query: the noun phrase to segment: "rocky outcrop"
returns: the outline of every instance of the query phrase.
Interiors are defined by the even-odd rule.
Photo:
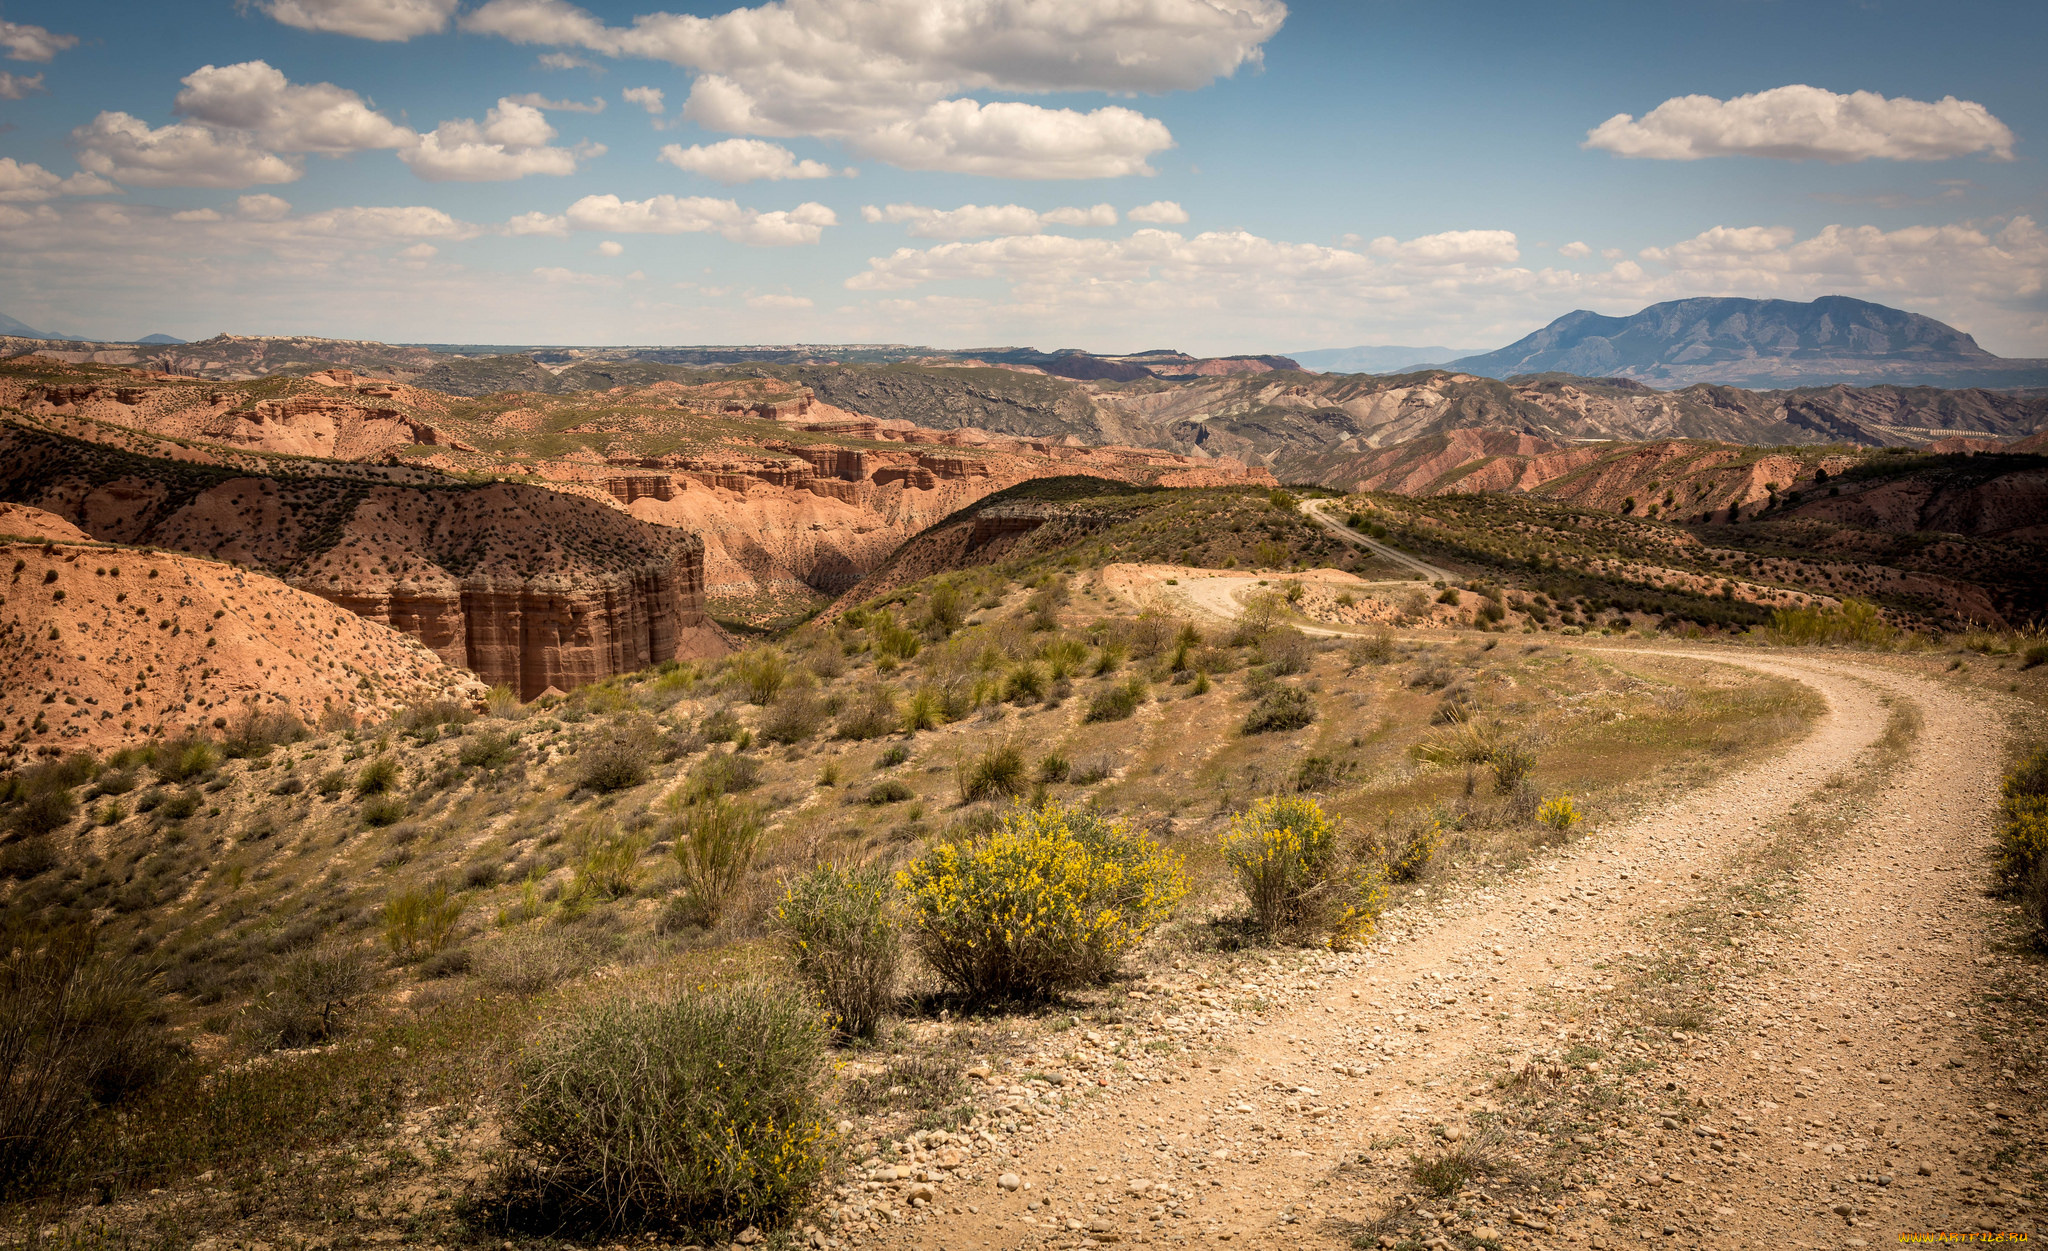
[[[531,698],[550,685],[564,689],[666,660],[720,654],[728,644],[705,612],[705,544],[696,535],[645,522],[597,500],[514,482],[413,487],[324,478],[275,478],[153,460],[15,425],[0,428],[0,496],[52,512],[98,540],[181,550],[253,568],[417,639],[446,661]]]
[[[0,556],[16,567],[15,583],[0,605],[0,716],[9,731],[0,742],[0,766],[44,749],[73,750],[198,731],[213,735],[233,727],[250,712],[289,713],[306,723],[379,717],[407,704],[439,699],[479,701],[485,686],[411,638],[249,569],[176,553],[44,541],[31,544],[0,543]]]
[[[1039,439],[1016,439],[973,428],[934,430],[828,414],[826,423],[872,442],[903,444],[902,450],[773,440],[762,442],[759,456],[700,456],[613,457],[601,484],[608,495],[638,518],[699,533],[705,541],[706,590],[719,597],[844,591],[872,571],[909,537],[995,491],[1029,479],[1082,473],[1129,482],[1184,486],[1278,485],[1270,472],[1228,459],[1200,459],[1152,449],[1072,446]]]

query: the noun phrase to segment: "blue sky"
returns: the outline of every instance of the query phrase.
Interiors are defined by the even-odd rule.
[[[177,6],[9,0],[0,5],[0,311],[49,330],[91,334],[299,333],[405,341],[609,343],[861,342],[1274,352],[1369,342],[1496,347],[1575,307],[1617,314],[1684,295],[1856,295],[1950,320],[2004,355],[2048,356],[2042,146],[2048,6],[1784,3],[1578,5],[1313,3],[1272,0],[781,0],[770,4],[572,5],[559,0],[202,0]]]

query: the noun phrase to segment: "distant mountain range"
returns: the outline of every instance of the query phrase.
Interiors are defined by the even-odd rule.
[[[0,336],[57,341],[78,342],[102,342],[84,336],[64,334],[36,329],[5,314],[0,314]],[[177,345],[187,341],[160,333],[153,333],[139,339],[131,340],[103,340],[107,342],[129,342],[148,345]]]
[[[613,385],[632,385],[647,368],[924,366],[934,368],[993,368],[1103,386],[1304,371],[1327,376],[1407,374],[1436,369],[1494,379],[1554,375],[1638,384],[1669,391],[1707,383],[1770,391],[1849,384],[2021,390],[2048,387],[2048,360],[2002,358],[1983,349],[1969,334],[1925,316],[1841,295],[1804,302],[1704,297],[1660,303],[1621,318],[1578,310],[1499,350],[1478,353],[1452,347],[1392,345],[1310,350],[1287,356],[1252,354],[1201,358],[1166,348],[1119,354],[1009,347],[944,349],[898,344],[687,346],[399,345],[293,336],[221,335],[192,344],[161,333],[130,341],[99,341],[43,332],[0,314],[0,337],[76,343],[82,346],[40,349],[18,342],[0,355],[29,351],[104,364],[133,364],[226,379],[309,372],[340,365],[468,395],[500,389],[561,390],[563,369],[594,365],[619,376]]]
[[[1408,346],[1388,345],[1325,349],[1292,352],[1288,355],[1309,371],[1323,373],[1368,373],[1379,374],[1412,372],[1463,356],[1474,354],[1475,349],[1434,346]]]
[[[1696,298],[1656,304],[1623,318],[1576,310],[1501,350],[1451,359],[1443,368],[1494,378],[1551,373],[1627,379],[1666,389],[1709,383],[1768,389],[1845,383],[2008,388],[2048,385],[2048,360],[2006,359],[1983,350],[1969,334],[1924,316],[1849,297],[1827,296],[1808,302],[1730,298]]]

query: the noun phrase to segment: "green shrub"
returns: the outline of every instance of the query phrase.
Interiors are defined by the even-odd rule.
[[[371,760],[358,772],[353,786],[357,797],[380,795],[392,790],[397,786],[400,778],[400,767],[395,759],[388,755],[379,755]]]
[[[893,999],[901,943],[893,917],[894,888],[889,871],[879,864],[850,869],[823,863],[787,882],[783,899],[773,913],[774,924],[800,974],[830,1013],[834,1027],[847,1038],[871,1038]]]
[[[741,887],[755,857],[764,827],[759,808],[727,795],[710,796],[689,804],[674,792],[664,803],[670,817],[664,834],[672,843],[672,852],[680,868],[683,885],[679,907],[692,923],[706,927],[715,925]]]
[[[1025,762],[1021,750],[1009,741],[987,743],[980,751],[970,756],[962,756],[955,766],[956,781],[963,803],[1020,795],[1025,788]]]
[[[603,794],[626,790],[645,783],[650,775],[650,753],[644,737],[629,729],[621,727],[584,746],[577,755],[576,782],[580,788]]]
[[[319,794],[331,798],[340,794],[348,786],[347,770],[337,767],[321,772],[315,783],[315,789]]]
[[[344,1032],[358,1000],[374,984],[374,973],[364,953],[356,947],[335,946],[305,949],[287,956],[272,976],[268,989],[253,1000],[244,1014],[244,1025],[252,1044],[265,1049],[299,1047],[323,1042]]]
[[[519,756],[515,738],[491,730],[466,736],[457,752],[458,763],[467,768],[485,770],[497,770],[509,764]]]
[[[1307,690],[1291,686],[1275,686],[1264,694],[1246,716],[1241,729],[1246,734],[1295,730],[1311,724],[1315,714],[1313,701]]]
[[[1388,627],[1381,626],[1371,634],[1355,641],[1346,648],[1346,660],[1352,668],[1368,665],[1384,665],[1392,662],[1396,656],[1393,633]]]
[[[1532,774],[1537,762],[1533,749],[1521,739],[1507,739],[1498,744],[1491,753],[1488,762],[1493,772],[1496,792],[1503,794],[1511,793]]]
[[[1258,647],[1260,658],[1277,677],[1303,673],[1309,668],[1314,656],[1314,646],[1308,636],[1290,627],[1272,629],[1259,640]]]
[[[491,941],[480,945],[472,960],[475,973],[488,987],[508,993],[524,995],[538,994],[590,969],[594,959],[588,945],[572,931],[554,926],[520,928],[500,933]]]
[[[201,738],[188,736],[160,745],[157,749],[152,767],[161,781],[177,784],[207,775],[218,767],[220,760],[219,753],[211,743]]]
[[[2025,754],[2004,777],[1998,833],[2000,878],[2010,888],[2018,888],[2029,882],[2041,866],[2048,863],[2048,745]]]
[[[1813,645],[1830,643],[1879,648],[1888,647],[1896,641],[1899,632],[1885,621],[1881,610],[1869,601],[1851,598],[1832,608],[1815,605],[1774,610],[1770,630],[1778,642],[1796,645]]]
[[[1051,640],[1040,647],[1038,655],[1047,664],[1049,675],[1055,682],[1068,679],[1078,673],[1086,659],[1087,646],[1078,639],[1061,637]]]
[[[903,722],[894,689],[882,683],[874,683],[861,690],[840,715],[835,725],[835,737],[858,741],[876,738],[895,732]]]
[[[64,1177],[84,1146],[80,1133],[95,1112],[161,1080],[177,1057],[152,1007],[154,995],[145,975],[103,949],[95,931],[81,927],[32,928],[11,924],[0,930],[0,1099],[0,1198],[9,1198]]]
[[[1057,751],[1052,751],[1042,756],[1039,762],[1036,775],[1040,782],[1050,784],[1067,782],[1072,772],[1071,763],[1066,756]]]
[[[609,1230],[640,1226],[690,1231],[723,1241],[749,1226],[773,1227],[812,1198],[825,1173],[827,1132],[820,1098],[825,1032],[815,1010],[790,996],[764,987],[736,986],[650,998],[615,997],[589,1006],[527,1047],[516,1068],[516,1097],[507,1119],[507,1139],[521,1163],[503,1180],[513,1216],[551,1233],[580,1226]]]
[[[908,747],[901,743],[891,744],[883,751],[878,759],[878,767],[887,768],[899,765],[907,761],[911,755]]]
[[[736,741],[744,731],[737,714],[731,708],[719,708],[707,715],[699,727],[698,733],[707,743],[726,743]]]
[[[873,651],[878,660],[907,660],[915,657],[920,650],[921,640],[915,632],[898,624],[889,613],[883,612],[870,617],[867,625],[873,645]]]
[[[1090,811],[1049,804],[1037,809],[1016,804],[993,832],[970,840],[942,842],[914,862],[902,876],[910,933],[929,966],[951,987],[977,1000],[1036,999],[1101,980],[1186,896],[1188,886],[1181,860],[1123,822]]]
[[[2036,643],[2026,648],[2022,654],[2021,669],[2031,669],[2048,662],[2048,643]]]
[[[1384,905],[1384,871],[1349,863],[1335,825],[1316,802],[1307,798],[1277,797],[1258,800],[1250,809],[1235,816],[1220,848],[1248,902],[1254,926],[1268,936],[1331,930],[1333,939],[1352,943],[1372,933]]]
[[[876,806],[905,801],[916,798],[916,793],[908,784],[896,779],[887,779],[873,785],[865,795],[865,802]]]
[[[417,959],[447,945],[466,906],[466,900],[451,893],[445,883],[435,882],[424,887],[406,889],[386,902],[383,912],[383,937],[390,949],[402,959]]]
[[[404,800],[394,795],[379,795],[367,800],[363,805],[360,814],[365,824],[373,828],[385,828],[396,824],[408,815],[409,809]],[[166,812],[170,811],[172,805],[166,804]],[[180,798],[190,797],[190,792]]]
[[[1110,686],[1098,692],[1091,698],[1084,716],[1086,722],[1116,721],[1130,718],[1148,696],[1149,688],[1142,678],[1134,675],[1122,682]]]
[[[2021,886],[2020,901],[2023,914],[2036,947],[2048,948],[2048,863],[2037,864],[2032,874]]]
[[[198,811],[201,801],[200,793],[195,790],[186,790],[166,797],[157,809],[158,815],[164,820],[173,822],[187,820]]]
[[[1002,698],[1007,702],[1020,704],[1042,702],[1048,685],[1045,671],[1033,662],[1023,662],[1010,669],[1004,681]]]
[[[947,705],[943,692],[932,686],[926,685],[918,688],[911,698],[903,716],[903,728],[907,733],[936,728],[948,719]]]
[[[761,722],[761,736],[765,741],[782,744],[794,744],[811,738],[822,728],[827,716],[826,705],[814,687],[793,685],[784,688],[767,706]]]
[[[1327,790],[1341,782],[1355,767],[1354,762],[1346,761],[1331,755],[1309,754],[1297,762],[1290,780],[1293,791],[1302,793]]]
[[[290,709],[265,710],[251,704],[233,724],[222,744],[222,749],[229,758],[265,758],[276,746],[299,742],[307,736],[306,727]]]
[[[759,646],[734,656],[729,663],[730,670],[750,703],[764,707],[779,693],[789,678],[789,667],[784,652],[772,646]]]
[[[614,900],[630,895],[638,884],[638,858],[646,846],[644,839],[635,833],[621,831],[610,817],[596,816],[583,820],[571,833],[569,841],[577,862],[572,890],[577,899],[588,901]]]
[[[15,832],[25,838],[34,839],[54,832],[68,824],[76,816],[77,804],[69,790],[48,786],[29,791],[9,817],[9,824]]]
[[[0,847],[0,879],[29,880],[57,867],[59,859],[51,838],[46,834],[18,839]]]
[[[759,764],[753,757],[733,752],[710,754],[691,769],[682,792],[684,801],[695,802],[748,791],[758,784]]]

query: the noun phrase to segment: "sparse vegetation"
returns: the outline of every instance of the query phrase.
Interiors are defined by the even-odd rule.
[[[1289,731],[1305,727],[1313,722],[1315,714],[1313,699],[1307,691],[1299,687],[1280,685],[1274,687],[1261,697],[1243,720],[1241,728],[1245,735]]]
[[[894,885],[891,874],[880,864],[848,869],[828,862],[790,879],[773,914],[776,928],[797,970],[831,1015],[832,1026],[847,1038],[871,1039],[893,1000],[901,946],[894,916]]]
[[[665,804],[668,817],[664,832],[671,843],[684,887],[676,900],[683,916],[696,925],[707,927],[716,924],[740,888],[759,846],[763,826],[758,808],[731,795],[722,793],[704,795],[693,802],[684,802],[675,794]]]
[[[1025,760],[1021,749],[1010,741],[990,742],[972,755],[963,755],[956,765],[956,782],[962,801],[967,804],[1022,794],[1025,785]]]
[[[826,1132],[819,1095],[824,1034],[817,1012],[787,995],[761,986],[739,985],[600,1000],[534,1041],[519,1060],[517,1095],[507,1115],[507,1136],[518,1162],[499,1177],[499,1210],[515,1228],[661,1229],[729,1238],[750,1225],[771,1225],[810,1196],[824,1170]]]

